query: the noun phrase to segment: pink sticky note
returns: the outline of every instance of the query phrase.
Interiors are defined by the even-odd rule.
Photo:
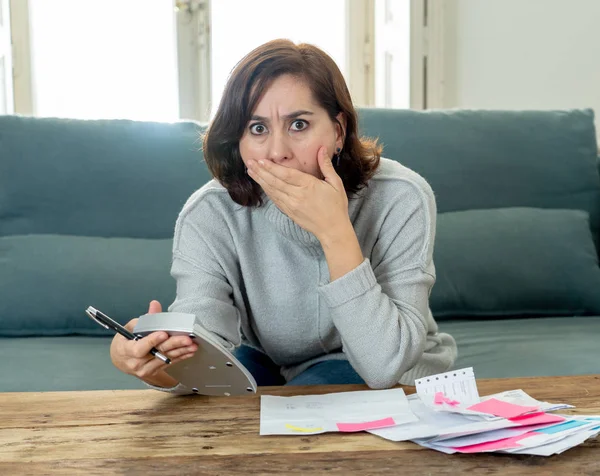
[[[517,441],[531,436],[530,432],[526,434],[498,440],[461,447],[452,448],[461,453],[475,453],[489,451],[495,451],[520,447]]]
[[[367,422],[355,423],[336,423],[337,427],[340,432],[353,432],[364,431],[372,429],[394,426],[397,425],[392,417],[389,417],[384,419]]]
[[[440,405],[438,404],[443,404],[445,400],[445,397],[443,393],[441,392],[436,392],[434,398],[434,404]]]
[[[530,406],[524,406],[502,401],[494,398],[489,399],[468,407],[468,410],[476,411],[490,414],[492,415],[509,419],[522,415],[526,413],[538,410],[538,407]]]
[[[446,403],[452,406],[455,406],[459,404],[459,402],[455,400],[453,400],[445,396],[443,392],[436,392],[436,393],[434,397],[434,404],[440,405],[444,403]]]
[[[554,415],[540,412],[529,415],[523,415],[514,418],[510,418],[509,420],[521,426],[539,425],[542,424],[558,423],[562,422],[567,419],[558,415]]]

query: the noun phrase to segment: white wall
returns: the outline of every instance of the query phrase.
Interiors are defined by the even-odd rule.
[[[445,5],[444,84],[444,107],[511,109],[554,109],[592,107],[596,113],[596,124],[600,136],[600,0],[447,0]]]

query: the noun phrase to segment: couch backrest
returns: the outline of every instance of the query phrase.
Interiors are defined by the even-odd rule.
[[[539,111],[446,110],[424,112],[407,110],[362,109],[359,114],[363,134],[379,137],[384,146],[384,155],[400,162],[424,176],[435,191],[439,212],[508,207],[569,208],[589,211],[592,230],[597,234],[600,227],[600,177],[597,170],[598,151],[592,110]]]
[[[0,236],[44,233],[87,236],[169,238],[179,210],[192,192],[211,178],[200,149],[201,126],[193,122],[166,124],[116,120],[85,121],[61,119],[0,116]],[[600,227],[600,177],[597,171],[597,149],[593,112],[589,110],[551,111],[421,111],[381,109],[359,109],[361,133],[378,137],[384,146],[384,155],[399,161],[423,175],[435,190],[439,212],[518,206],[549,208],[577,208],[589,212],[592,229],[597,233]]]
[[[200,153],[200,126],[192,122],[166,124],[117,120],[95,120],[91,121],[11,116],[0,116],[0,235],[53,234],[111,237],[171,238],[178,212],[192,192],[211,178]]]

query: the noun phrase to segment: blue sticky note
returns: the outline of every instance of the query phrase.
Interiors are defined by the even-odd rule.
[[[575,420],[571,420],[562,423],[545,428],[541,429],[535,430],[535,432],[547,434],[553,434],[568,430],[584,425],[587,425],[591,422],[587,421]]]

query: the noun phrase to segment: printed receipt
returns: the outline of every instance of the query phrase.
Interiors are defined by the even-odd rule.
[[[307,395],[284,397],[265,395],[261,396],[260,423],[260,435],[302,435],[329,432],[350,432],[389,427],[419,421],[411,409],[403,389],[397,389],[345,392],[320,395]]]
[[[451,399],[463,408],[473,404],[479,403],[480,399],[474,374],[473,367],[461,369],[434,375],[415,380],[415,384],[417,393],[422,401],[427,405],[448,411],[447,405],[440,405],[436,404],[436,393],[440,399]]]

